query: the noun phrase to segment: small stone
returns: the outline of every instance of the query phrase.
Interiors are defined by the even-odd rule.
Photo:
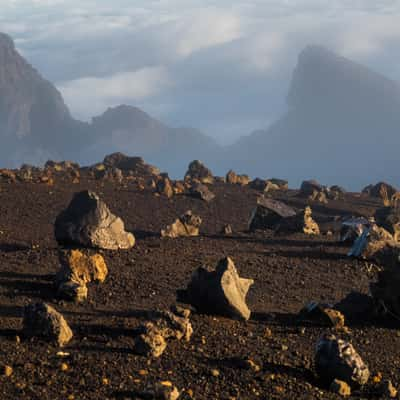
[[[264,337],[269,338],[271,338],[273,334],[272,335],[272,331],[271,329],[267,327],[264,332]]]
[[[11,366],[7,365],[3,366],[2,370],[2,374],[7,377],[10,377],[13,373],[13,368]]]
[[[68,370],[69,368],[68,364],[64,363],[63,362],[60,366],[60,370],[64,372]]]
[[[351,394],[351,389],[349,385],[345,382],[337,379],[335,379],[330,386],[330,391],[344,397],[350,396]]]
[[[393,385],[391,381],[392,380],[385,380],[380,384],[379,389],[379,393],[382,397],[387,398],[396,398],[397,396],[398,391],[397,390]]]
[[[163,353],[167,346],[166,342],[161,331],[152,323],[148,322],[143,327],[145,332],[136,337],[134,347],[136,353],[146,356],[150,356],[156,358],[160,357]]]
[[[214,377],[218,377],[220,374],[219,370],[215,369],[212,369],[211,371],[211,375]]]

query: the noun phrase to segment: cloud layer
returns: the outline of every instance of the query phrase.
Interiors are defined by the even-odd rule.
[[[372,1],[366,0],[295,0],[291,1],[271,0],[221,0],[217,1],[203,0],[115,0],[111,2],[103,0],[2,0],[2,12],[0,16],[0,30],[12,34],[19,50],[45,77],[58,85],[74,115],[80,118],[89,119],[109,106],[128,103],[141,107],[158,118],[175,126],[190,125],[201,129],[223,142],[229,142],[255,129],[264,128],[284,111],[286,93],[299,50],[309,44],[322,44],[348,57],[365,64],[392,78],[400,81],[400,70],[396,67],[400,60],[400,2],[393,0]]]

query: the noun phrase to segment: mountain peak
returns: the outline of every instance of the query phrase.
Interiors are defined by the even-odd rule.
[[[8,35],[4,33],[0,32],[0,49],[3,49],[14,50],[15,48],[13,39]]]

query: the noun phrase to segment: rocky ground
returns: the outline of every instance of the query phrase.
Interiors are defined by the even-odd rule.
[[[144,388],[167,380],[178,388],[182,399],[338,399],[315,375],[313,361],[316,341],[328,328],[300,320],[297,313],[310,300],[334,304],[344,313],[349,332],[338,335],[351,342],[368,365],[373,376],[379,373],[399,388],[400,336],[397,323],[374,318],[370,310],[369,283],[376,278],[375,267],[368,262],[347,258],[348,247],[339,243],[337,233],[326,235],[327,230],[335,231],[333,215],[372,215],[381,202],[358,194],[347,194],[344,199],[323,204],[311,202],[314,217],[320,224],[322,235],[310,237],[303,234],[275,235],[271,232],[248,233],[248,222],[259,192],[246,186],[218,183],[211,186],[216,198],[209,203],[184,195],[176,195],[169,199],[132,183],[122,184],[82,176],[78,184],[56,178],[54,184],[17,182],[0,184],[0,366],[11,366],[12,374],[0,376],[0,399],[77,399],[140,399]],[[69,203],[74,193],[86,189],[94,190],[114,213],[123,219],[127,230],[134,233],[137,244],[130,250],[100,251],[108,264],[109,275],[103,284],[90,284],[88,301],[80,305],[57,299],[53,282],[55,273],[59,270],[58,247],[54,237],[54,219]],[[192,312],[191,320],[194,331],[191,342],[171,341],[161,358],[151,359],[135,354],[133,347],[136,329],[146,318],[146,311],[167,309],[176,302],[176,291],[186,287],[194,270],[204,264],[214,267],[220,259],[227,256],[232,257],[241,277],[254,279],[247,302],[252,312],[250,321],[244,322]],[[74,332],[73,340],[62,350],[66,354],[61,356],[57,347],[39,339],[25,339],[21,333],[23,308],[33,301],[45,301],[63,314]],[[171,239],[160,238],[159,231],[189,208],[203,219],[200,237]],[[307,204],[292,191],[279,191],[274,196],[297,208]],[[353,390],[351,398],[379,398],[372,382],[359,390]],[[234,228],[231,236],[220,235],[220,231],[226,223]]]

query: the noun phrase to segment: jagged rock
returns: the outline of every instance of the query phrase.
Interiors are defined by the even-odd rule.
[[[224,225],[221,231],[221,234],[227,236],[232,235],[233,231],[232,226],[229,224],[225,225]]]
[[[323,203],[327,203],[327,189],[316,181],[314,180],[307,180],[309,181],[304,181],[302,182],[299,194],[302,197],[308,198],[309,200],[316,201]]]
[[[176,315],[176,314],[170,311],[164,311],[162,312],[155,312],[151,317],[151,321],[156,327],[160,332],[165,339],[176,338],[174,339],[180,340],[183,338],[187,341],[189,341],[193,333],[193,329],[188,317]]]
[[[179,218],[171,225],[167,226],[166,230],[161,230],[161,237],[168,237],[172,238],[192,236],[199,236],[199,228],[202,222],[201,218],[195,215],[189,210]]]
[[[251,279],[240,278],[234,264],[232,259],[228,257],[220,260],[214,271],[209,271],[203,267],[198,268],[193,274],[190,282],[184,294],[185,300],[202,312],[222,315],[234,318],[245,319],[249,319],[251,313],[246,303],[246,296],[250,286],[255,282]]]
[[[249,183],[249,187],[255,190],[262,191],[263,191],[266,189],[267,185],[267,181],[259,178],[256,178]]]
[[[197,160],[193,160],[190,164],[189,163],[188,170],[185,175],[185,180],[188,181],[186,180],[207,184],[211,184],[214,182],[214,178],[212,172],[201,162]]]
[[[343,329],[345,325],[345,321],[344,317],[342,313],[334,309],[330,305],[322,304],[314,302],[309,302],[300,312],[300,317],[306,320],[310,320],[324,326],[332,326],[338,329]]]
[[[278,187],[280,191],[281,190],[288,190],[288,181],[286,180],[276,178],[272,178],[267,181],[274,185]]]
[[[283,233],[281,232],[289,233],[302,232],[308,235],[320,235],[320,230],[318,224],[313,220],[312,215],[312,211],[310,207],[307,207],[302,211],[293,216],[282,218],[277,227],[275,232]]]
[[[167,174],[161,174],[156,184],[156,189],[157,193],[164,195],[169,198],[171,198],[174,194],[174,189],[169,178]]]
[[[394,207],[384,207],[377,210],[375,214],[375,219],[377,224],[382,227],[386,230],[393,235],[394,240],[400,241],[400,208]]]
[[[336,379],[343,381],[352,386],[364,385],[368,381],[370,374],[369,369],[351,344],[330,334],[324,334],[317,343],[315,358],[315,368],[318,376],[325,382],[329,383]]]
[[[339,395],[343,397],[346,397],[351,395],[351,389],[349,385],[346,382],[336,379],[331,383],[330,387],[330,391]]]
[[[333,186],[331,186],[327,192],[327,195],[328,199],[333,200],[343,200],[344,196],[346,192],[342,187],[335,185]]]
[[[113,153],[105,157],[102,164],[107,168],[117,168],[127,173],[131,173],[135,175],[143,176],[154,175],[159,175],[161,171],[157,168],[144,162],[143,158],[139,157],[131,157],[119,152]]]
[[[257,206],[253,212],[250,220],[249,227],[250,231],[270,229],[275,229],[282,220],[284,218],[295,216],[296,214],[295,210],[287,205],[279,201],[262,197],[257,200]]]
[[[23,332],[26,337],[41,337],[55,342],[60,346],[66,345],[72,338],[73,334],[64,317],[52,307],[45,303],[38,303],[34,304],[31,304],[25,307],[23,322]]]
[[[126,249],[133,247],[135,243],[135,239],[133,235],[125,231],[124,224],[121,219],[112,214],[104,202],[102,202],[96,194],[90,191],[83,191],[75,195],[67,209],[58,216],[55,223],[55,234],[57,242],[61,244],[73,244],[88,247],[99,248],[111,250]]]
[[[141,326],[142,333],[135,338],[134,347],[134,351],[138,354],[143,355],[148,357],[150,356],[156,358],[160,357],[165,350],[167,346],[165,339],[162,332],[151,322],[148,322]]]
[[[388,243],[374,254],[374,261],[383,268],[380,272],[379,271],[377,282],[370,284],[370,291],[376,305],[377,310],[383,313],[387,313],[390,315],[395,315],[398,319],[400,316],[400,299],[399,295],[400,275],[400,246],[395,243]]]
[[[250,181],[250,177],[249,176],[244,174],[241,175],[237,175],[233,170],[231,170],[227,172],[226,179],[225,179],[227,183],[234,184],[242,185],[243,186],[248,185]]]
[[[93,281],[104,282],[108,274],[107,266],[103,257],[99,254],[87,255],[78,250],[68,250],[60,253],[61,270],[56,275],[56,283],[64,282],[72,280],[75,281],[81,281],[85,283],[89,283]]]
[[[185,187],[183,183],[179,181],[176,181],[174,184],[173,189],[175,194],[181,194],[185,192]]]
[[[70,280],[68,281],[64,281],[60,283],[57,290],[58,296],[65,299],[73,301],[79,303],[83,302],[87,299],[88,293],[88,289],[84,281],[76,281]]]
[[[207,186],[203,184],[196,184],[192,186],[190,190],[190,194],[194,197],[198,198],[207,202],[211,201],[215,198],[215,194],[211,192]]]
[[[383,182],[380,182],[375,185],[369,185],[362,190],[362,193],[371,196],[371,197],[380,198],[383,200],[386,198],[390,199],[397,191],[397,189],[391,185],[387,183]]]

